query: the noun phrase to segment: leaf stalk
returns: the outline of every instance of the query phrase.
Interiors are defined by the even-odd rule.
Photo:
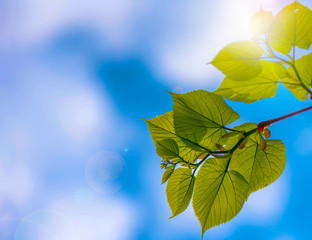
[[[294,112],[280,117],[265,121],[260,122],[258,125],[258,128],[262,133],[264,129],[267,128],[272,125],[272,124],[277,122],[291,117],[307,111],[312,110],[312,106],[305,108]]]

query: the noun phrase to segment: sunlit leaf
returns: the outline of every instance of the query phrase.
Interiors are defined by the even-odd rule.
[[[249,123],[245,123],[235,127],[233,129],[237,131],[247,132],[252,130],[257,129],[257,125],[254,123],[247,122]]]
[[[257,129],[257,125],[253,123],[245,123],[243,124],[235,127],[232,129],[236,131],[230,132],[221,137],[218,142],[221,145],[225,146],[225,149],[229,150],[233,148],[244,136],[243,132],[244,133],[245,133],[254,129]],[[244,148],[244,146],[248,141],[249,137],[248,136],[245,140],[239,147]]]
[[[286,68],[283,66],[272,62],[261,60],[262,72],[254,78],[250,79],[247,81],[235,81],[226,76],[218,89],[213,92],[227,99],[249,103],[262,99],[275,96],[278,85],[281,79],[286,76]]]
[[[228,170],[228,164],[231,159],[208,159],[201,168],[198,173],[195,185],[193,203],[194,212],[199,220],[202,227],[202,236],[206,230],[214,226],[227,222],[237,215],[241,209],[246,199],[248,191],[248,184],[242,175],[237,172],[232,170]]]
[[[268,30],[271,24],[274,19],[272,12],[268,11],[264,11],[262,8],[261,10],[254,14],[250,21],[250,32],[255,36],[259,36],[265,34]]]
[[[261,72],[262,68],[261,64],[259,59],[263,56],[263,50],[259,45],[252,41],[240,41],[238,42],[232,43],[223,48],[216,56],[211,63],[225,74],[225,75],[233,80],[244,81],[255,77]]]
[[[293,3],[286,6],[275,18],[268,32],[268,41],[272,48],[277,51],[284,54],[288,54],[290,52],[294,45],[304,49],[308,49],[312,42],[311,34],[312,32],[312,13],[310,9],[297,2],[293,2]]]
[[[197,157],[201,155],[208,150],[199,146],[185,138],[179,136],[175,132],[173,121],[173,112],[168,112],[168,113],[161,115],[151,119],[145,120],[148,126],[150,133],[155,144],[159,146],[159,142],[164,140],[171,139],[175,141],[178,146],[179,150],[179,156],[185,160],[185,161],[192,162],[196,161]]]
[[[234,147],[237,142],[243,137],[242,133],[237,131],[232,131],[234,132],[229,132],[222,136],[218,141],[218,145],[223,146],[225,146],[221,148],[218,149],[223,150],[229,150]]]
[[[284,169],[286,161],[285,150],[286,150],[284,144],[279,140],[266,140],[267,145],[265,151],[262,151],[255,137],[257,134],[256,132],[253,137],[250,138],[244,149],[237,149],[234,153],[229,167],[231,170],[235,170],[242,174],[246,180],[249,184],[249,194],[260,189],[265,187],[277,180],[282,173]]]
[[[175,160],[177,159],[178,160],[181,158],[179,154],[179,148],[176,142],[172,139],[163,139],[165,140],[157,141],[156,144],[156,151],[159,156],[160,156],[164,159]]]
[[[282,82],[287,89],[291,92],[292,92],[295,97],[299,100],[303,101],[307,99],[308,94],[306,90],[302,87],[299,84],[299,83],[298,79],[291,77],[293,76],[288,76],[287,78],[283,78],[282,81]]]
[[[193,193],[194,186],[195,180],[195,176],[192,175],[192,173],[191,169],[187,168],[177,168],[179,169],[175,169],[168,181],[167,187],[166,189],[167,199],[172,212],[172,217],[173,217],[179,214],[185,210],[189,204]]]
[[[170,177],[174,171],[174,169],[172,166],[167,168],[166,169],[163,174],[161,184],[164,184]]]
[[[239,115],[229,107],[221,97],[207,91],[202,90],[198,90],[183,94],[172,94],[174,105],[173,107],[174,111],[174,124],[176,132],[178,135],[197,143],[202,146],[211,149],[215,148],[215,145],[221,136],[222,136],[226,133],[224,126],[228,125],[239,118]]]
[[[310,54],[305,55],[297,60],[295,61],[294,65],[303,83],[304,84],[309,88],[311,87],[312,73],[312,53],[308,53]],[[293,79],[298,79],[298,77],[293,67],[289,67],[287,71]]]
[[[308,53],[310,54],[305,55],[294,62],[294,67],[295,65],[296,71],[291,65],[287,70],[287,77],[283,78],[282,83],[300,100],[306,100],[308,95],[308,93],[300,84],[298,77],[298,74],[302,82],[307,88],[311,88],[312,80],[312,53]]]

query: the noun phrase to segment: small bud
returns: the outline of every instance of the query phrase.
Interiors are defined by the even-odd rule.
[[[294,85],[292,85],[288,84],[287,87],[289,89],[295,89],[299,87],[300,86]]]
[[[267,146],[267,143],[260,133],[258,134],[257,135],[258,145],[259,145],[262,151],[266,151],[265,150]]]
[[[243,149],[246,145],[249,139],[249,137],[248,137],[246,138],[245,138],[243,142],[239,145],[239,149]]]
[[[266,138],[270,138],[271,134],[270,130],[267,128],[265,128],[263,132],[263,134]]]
[[[204,153],[198,157],[198,159],[202,159],[207,156],[208,153]]]
[[[216,147],[221,151],[227,151],[222,145],[218,144],[216,144]]]

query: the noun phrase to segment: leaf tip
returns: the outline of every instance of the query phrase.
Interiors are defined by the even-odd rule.
[[[203,239],[203,238],[205,231],[202,227],[201,235],[201,239]]]
[[[171,219],[177,216],[178,215],[180,214],[177,212],[176,213],[172,213],[172,216],[167,219]]]

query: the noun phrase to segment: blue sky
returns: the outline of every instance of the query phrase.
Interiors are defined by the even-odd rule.
[[[250,38],[248,20],[261,6],[276,13],[290,1],[280,0],[220,0],[206,1],[102,0],[79,1],[69,0],[50,1],[40,0],[0,0],[1,21],[0,26],[0,113],[2,117],[0,128],[0,239],[94,240],[101,239],[119,240],[200,239],[200,226],[191,207],[178,217],[169,220],[170,210],[166,201],[165,186],[160,185],[162,170],[146,125],[141,117],[150,118],[173,109],[171,98],[165,91],[185,92],[196,89],[214,90],[221,82],[223,75],[211,66],[206,65],[222,47],[231,42]],[[285,171],[277,182],[251,196],[241,212],[233,221],[205,232],[204,239],[262,239],[287,240],[311,238],[310,223],[312,193],[309,187],[312,177],[309,170],[312,166],[311,111],[271,126],[272,138],[283,140],[287,148],[287,162]],[[262,100],[251,105],[228,101],[229,105],[242,116],[238,123],[264,121],[309,106],[310,101],[300,102],[284,88],[280,87],[275,98]],[[300,1],[311,8],[312,4],[307,1]]]

